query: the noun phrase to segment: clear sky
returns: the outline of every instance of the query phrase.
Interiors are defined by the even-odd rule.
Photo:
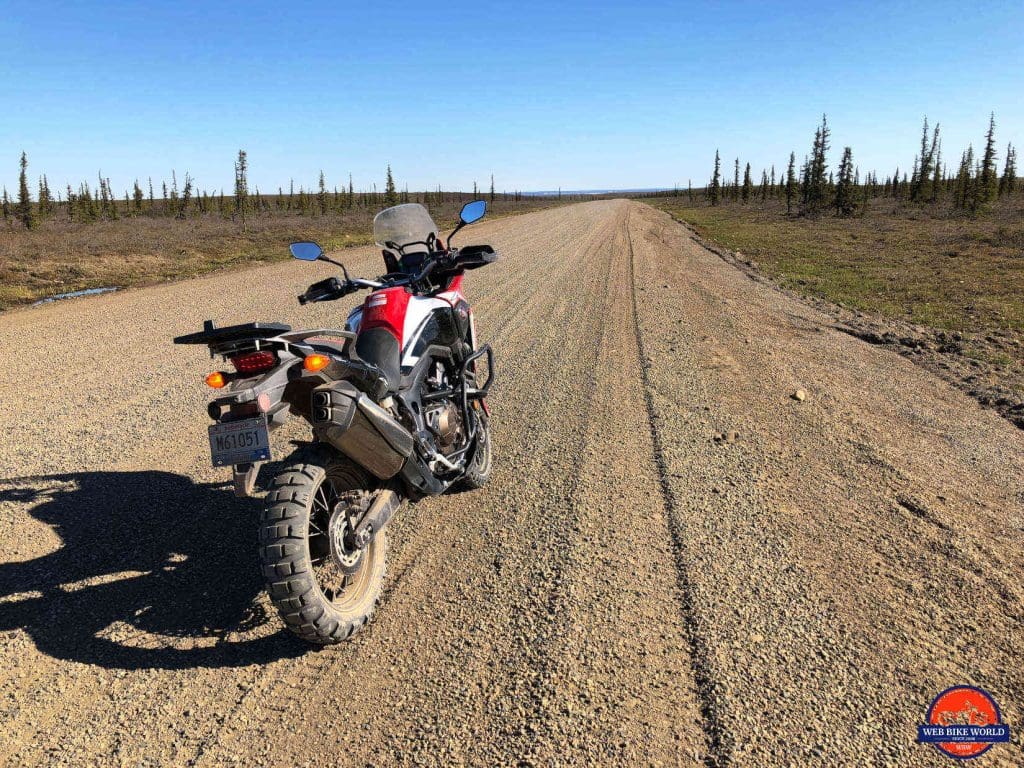
[[[406,2],[158,2],[25,2],[8,0],[0,13],[0,182],[13,188],[20,151],[28,152],[31,177],[46,172],[53,189],[104,173],[119,195],[135,178],[160,180],[189,171],[201,187],[231,190],[233,158],[241,147],[250,153],[250,181],[268,192],[289,182],[312,186],[323,168],[330,186],[353,174],[357,188],[381,182],[389,162],[401,187],[486,187],[493,171],[498,189],[615,188],[703,184],[717,147],[728,166],[737,155],[755,167],[784,164],[791,149],[803,157],[823,111],[833,127],[833,166],[844,143],[852,145],[858,166],[884,174],[913,160],[923,115],[943,125],[945,158],[954,164],[968,141],[980,142],[994,110],[1001,155],[1007,140],[1024,144],[1024,2],[721,2]]]

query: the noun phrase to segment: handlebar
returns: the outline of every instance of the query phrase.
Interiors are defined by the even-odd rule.
[[[470,269],[491,262],[496,255],[489,246],[468,246],[462,249],[467,257],[464,264],[459,257],[459,250],[455,249],[433,254],[417,274],[390,280],[383,278],[376,280],[369,280],[361,278],[341,280],[335,277],[314,283],[297,299],[301,305],[323,301],[330,301],[339,299],[362,288],[377,289],[385,287],[397,287],[418,284],[427,278],[436,267],[463,266]],[[473,249],[486,248],[491,258],[482,257]]]

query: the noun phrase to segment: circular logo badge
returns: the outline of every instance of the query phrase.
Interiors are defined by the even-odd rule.
[[[979,688],[971,686],[956,686],[945,690],[934,699],[926,714],[925,724],[918,727],[919,741],[932,744],[943,753],[956,759],[968,759],[980,756],[991,748],[993,744],[1009,740],[1009,727],[1002,723],[998,707],[991,695]]]

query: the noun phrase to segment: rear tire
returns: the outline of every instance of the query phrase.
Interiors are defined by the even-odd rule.
[[[340,643],[358,632],[369,620],[381,592],[386,564],[386,530],[380,531],[360,554],[358,564],[344,573],[332,557],[326,536],[325,511],[328,518],[337,495],[349,491],[370,491],[373,486],[365,471],[353,463],[325,452],[311,462],[290,465],[274,478],[263,515],[259,535],[261,568],[270,598],[289,630],[310,643],[325,645]]]

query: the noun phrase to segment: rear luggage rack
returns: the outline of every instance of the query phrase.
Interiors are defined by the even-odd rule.
[[[262,339],[276,336],[292,331],[291,325],[279,323],[256,322],[217,328],[212,320],[206,320],[202,331],[175,337],[172,343],[179,344],[196,344],[217,345],[252,339]]]

